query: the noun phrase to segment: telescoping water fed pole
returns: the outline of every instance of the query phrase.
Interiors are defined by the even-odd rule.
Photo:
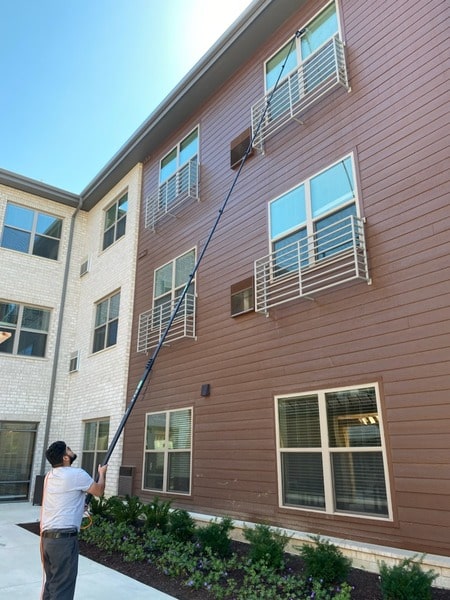
[[[149,376],[158,355],[163,346],[167,336],[192,282],[216,230],[236,184],[246,160],[253,146],[254,141],[258,134],[265,118],[274,94],[276,91],[287,61],[290,55],[296,39],[305,33],[304,29],[296,32],[293,38],[279,73],[275,84],[267,100],[266,105],[261,115],[245,153],[242,159],[231,186],[220,208],[217,216],[205,243],[192,270],[180,296],[171,314],[164,331],[152,355],[148,361],[142,376],[137,386],[115,434],[109,446],[102,464],[107,465],[127,421],[139,397],[143,387]],[[86,504],[89,504],[92,496],[88,495],[86,499]]]

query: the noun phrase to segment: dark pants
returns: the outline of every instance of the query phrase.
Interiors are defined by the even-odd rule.
[[[43,590],[42,600],[73,600],[78,569],[78,557],[79,553],[78,544],[78,537],[71,537],[54,539],[45,537],[41,538],[42,548],[42,559],[45,576],[45,582]]]

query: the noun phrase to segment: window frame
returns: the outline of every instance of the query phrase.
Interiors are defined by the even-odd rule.
[[[84,469],[94,478],[96,477],[98,464],[102,463],[108,449],[110,432],[110,417],[102,417],[104,418],[90,419],[83,421],[83,437],[81,461],[83,470]],[[87,438],[86,439],[87,426],[95,423],[95,435],[94,450],[85,449]],[[100,442],[100,428],[102,424],[108,424],[108,430],[105,448],[99,448]],[[92,458],[92,471],[86,464],[85,458],[88,453]]]
[[[360,198],[355,158],[353,151],[352,151],[308,177],[295,186],[269,201],[267,206],[268,218],[269,249],[271,253],[280,251],[280,247],[276,247],[280,242],[287,241],[287,245],[299,239],[312,240],[318,234],[317,224],[354,206],[356,217],[360,218]],[[350,160],[352,180],[350,183],[353,196],[336,205],[332,205],[329,209],[319,213],[317,216],[313,216],[313,202],[311,190],[311,183],[321,175],[342,163],[346,169],[344,162]],[[303,188],[305,215],[305,220],[286,228],[280,233],[272,235],[272,228],[273,222],[272,209],[276,202]],[[319,264],[326,256],[321,257],[315,249],[308,248],[308,256],[301,268],[309,268]]]
[[[298,393],[280,394],[274,397],[275,422],[276,426],[276,452],[279,507],[282,509],[323,514],[338,517],[361,518],[382,521],[393,521],[392,498],[390,486],[390,474],[384,427],[384,417],[381,404],[380,388],[377,382],[322,389]],[[360,513],[347,510],[338,510],[335,505],[332,457],[333,454],[349,454],[357,452],[363,453],[381,453],[384,475],[386,498],[387,515],[380,515],[373,513]],[[331,444],[327,418],[326,394],[338,392],[350,392],[354,390],[371,389],[373,388],[375,392],[380,441],[380,445],[356,446],[335,446]],[[308,452],[314,449],[322,458],[324,493],[324,509],[283,503],[283,492],[284,488],[282,462],[282,453]],[[279,400],[310,398],[316,395],[318,399],[319,417],[321,435],[320,446],[305,446],[297,448],[282,448],[281,443],[281,437],[279,411]]]
[[[178,171],[192,159],[191,157],[183,161],[179,159],[182,153],[182,144],[187,141],[192,134],[197,133],[197,152],[193,156],[197,155],[197,160],[199,160],[200,146],[200,130],[199,125],[197,125],[185,136],[162,157],[159,162],[158,177],[158,187],[162,186]],[[175,152],[175,169],[162,179],[163,169],[163,162]]]
[[[15,323],[4,321],[0,321],[0,328],[4,331],[11,332],[11,337],[0,345],[0,355],[9,355],[28,358],[40,358],[44,359],[47,357],[48,341],[51,323],[51,319],[52,313],[51,309],[17,302],[9,302],[1,299],[0,304],[11,305],[15,305],[17,312],[17,317]],[[34,354],[20,353],[19,350],[21,341],[22,333],[26,333],[35,334],[40,336],[44,336],[44,350],[43,354]],[[47,329],[39,329],[28,327],[23,325],[24,317],[24,313],[26,309],[42,312],[42,317],[45,317],[47,322]],[[7,351],[10,347],[12,351]]]
[[[308,29],[333,3],[335,5],[337,25],[337,34],[340,40],[342,40],[342,30],[339,5],[339,0],[330,0],[321,8],[301,27],[299,27],[299,31],[306,31],[302,36],[296,37],[293,53],[297,64],[284,74],[279,82],[279,86],[285,81],[290,74],[296,71],[305,60],[328,42],[329,38],[325,41],[307,56],[303,58],[301,39],[307,33]],[[270,93],[275,84],[268,85],[267,78],[268,72],[267,67],[269,62],[276,58],[284,49],[289,49],[292,39],[284,43],[264,61],[263,65],[264,77],[264,88],[266,94]],[[279,63],[283,63],[286,58],[281,58]],[[274,77],[276,82],[277,77]]]
[[[59,216],[27,206],[8,201],[6,206],[3,223],[1,243],[2,248],[29,255],[52,260],[58,261],[59,257],[63,232],[63,218]],[[27,227],[10,224],[7,221],[7,215],[9,206],[22,210],[31,212],[31,229]],[[4,244],[6,230],[14,231],[24,233],[29,235],[27,251],[5,245]],[[53,235],[49,235],[45,232],[39,232],[39,217],[49,218],[53,219],[58,226],[59,232],[59,237]],[[56,256],[47,255],[35,252],[35,246],[39,238],[50,240],[54,242],[56,249]]]
[[[194,415],[193,406],[187,407],[149,412],[145,413],[144,432],[143,459],[142,468],[142,480],[141,482],[142,490],[161,493],[188,496],[192,494],[193,449],[193,419]],[[169,456],[173,454],[182,453],[189,453],[189,487],[188,491],[169,490],[169,484],[170,477],[169,470]],[[181,448],[170,448],[170,415],[174,413],[187,411],[190,413],[189,447]],[[147,457],[151,454],[155,454],[163,455],[163,462],[162,485],[161,489],[149,487],[145,487],[146,471],[146,467]],[[165,415],[165,424],[164,439],[157,442],[162,446],[159,448],[147,448],[148,418],[154,415]]]
[[[126,224],[128,212],[128,189],[122,193],[112,202],[103,211],[104,216],[103,221],[102,248],[102,252],[106,250],[114,244],[126,234]],[[108,224],[108,215],[112,208],[115,208],[115,212],[114,219],[111,224]],[[121,216],[119,213],[121,203],[125,199],[126,208]],[[106,236],[112,232],[112,239],[108,240]]]
[[[121,290],[119,289],[95,303],[94,320],[94,324],[92,340],[92,355],[117,345],[120,310],[120,300]],[[107,312],[107,318],[99,324],[97,324],[97,320],[99,313],[99,307],[108,301]],[[103,327],[105,327],[104,342],[101,348],[96,349],[96,333]],[[119,296],[119,303],[117,311],[117,316],[110,317],[111,304],[111,300],[117,296]],[[117,326],[115,334],[115,341],[112,343],[107,343],[109,337],[111,325],[117,321]]]

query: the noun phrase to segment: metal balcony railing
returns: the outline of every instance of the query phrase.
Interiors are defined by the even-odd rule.
[[[363,220],[352,215],[316,232],[314,235],[292,243],[266,256],[255,261],[255,311],[266,312],[271,308],[298,298],[311,298],[317,293],[353,280],[363,280],[370,284]]]
[[[147,197],[145,205],[145,227],[154,229],[156,223],[166,215],[174,212],[181,204],[190,199],[198,200],[199,196],[199,167],[197,155],[195,156],[162,184],[158,188],[157,192]]]
[[[143,313],[139,317],[139,322],[137,348],[138,352],[146,351],[157,346],[167,326],[169,320],[178,300],[171,300],[152,309]],[[182,338],[195,338],[195,323],[196,299],[194,294],[186,294],[167,335],[164,343],[169,343]]]
[[[265,96],[253,105],[251,112],[252,131],[254,138],[254,147],[262,150],[266,139],[292,119],[299,117],[305,110],[339,85],[349,90],[345,56],[344,45],[337,34],[313,53],[294,71],[283,80],[273,94],[270,90]],[[271,96],[271,102],[257,133],[257,129],[268,101]]]

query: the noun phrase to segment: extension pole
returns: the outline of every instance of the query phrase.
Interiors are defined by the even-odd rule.
[[[253,133],[252,137],[233,180],[231,187],[224,200],[206,241],[202,249],[191,273],[173,310],[157,346],[147,363],[143,374],[137,386],[124,415],[110,444],[104,459],[102,465],[106,465],[109,460],[130,415],[140,395],[142,389],[152,370],[154,364],[163,346],[172,325],[190,287],[211,241],[237,182],[245,162],[253,146],[254,141],[259,132],[266,114],[269,108],[273,96],[278,87],[279,82],[289,56],[296,39],[302,35],[305,30],[300,30],[295,33],[292,42],[272,91],[268,99],[257,126]],[[91,495],[87,495],[86,504],[90,503]]]

